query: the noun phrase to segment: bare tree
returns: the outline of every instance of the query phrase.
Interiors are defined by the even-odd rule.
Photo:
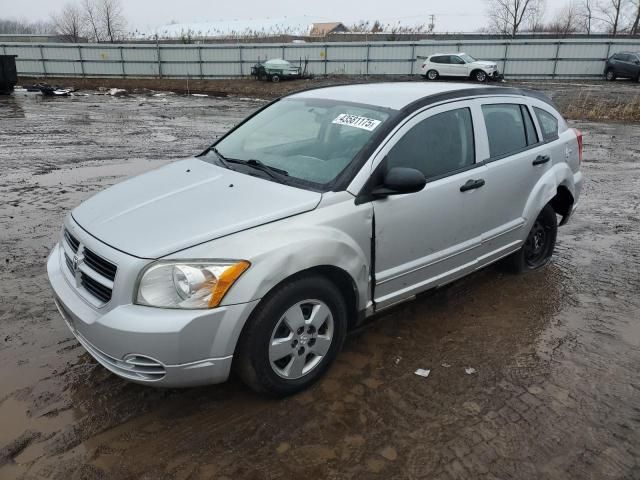
[[[548,24],[545,30],[549,32],[558,34],[562,36],[566,36],[571,33],[575,33],[579,30],[580,22],[577,5],[572,1],[561,8],[555,16],[554,20]]]
[[[627,0],[603,0],[597,7],[598,13],[601,21],[607,25],[609,31],[612,35],[616,35],[620,32],[624,17],[624,12],[627,5]]]
[[[100,42],[104,37],[98,11],[98,6],[95,0],[81,0],[81,6],[83,10],[85,20],[89,34],[93,39],[94,42]]]
[[[98,4],[98,11],[100,20],[106,39],[112,43],[120,39],[124,36],[126,25],[126,21],[123,14],[123,8],[120,0],[100,0]]]
[[[544,10],[544,0],[485,0],[487,4],[487,10],[491,25],[493,30],[503,34],[515,37],[525,26],[529,26],[530,29],[534,29],[540,20]]]
[[[640,34],[640,0],[633,0],[633,10],[634,20],[632,25],[630,29],[630,35],[636,35]]]
[[[84,17],[79,7],[76,4],[66,3],[61,12],[52,16],[53,23],[57,32],[71,42],[78,42],[82,36],[85,28]]]
[[[579,18],[581,24],[580,29],[589,35],[591,34],[596,19],[595,16],[595,9],[596,5],[594,0],[582,0],[582,2],[577,5],[577,14]]]
[[[56,32],[55,26],[50,22],[46,22],[40,21],[30,22],[26,20],[0,19],[0,34],[47,34]]]

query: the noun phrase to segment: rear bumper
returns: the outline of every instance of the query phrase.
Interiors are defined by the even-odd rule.
[[[70,330],[87,351],[103,366],[116,375],[134,382],[161,387],[183,387],[224,382],[228,378],[237,339],[244,324],[257,302],[221,307],[209,310],[173,310],[147,307],[130,304],[117,306],[106,312],[102,312],[88,304],[69,283],[62,270],[60,248],[57,244],[47,260],[47,271],[57,307]]]

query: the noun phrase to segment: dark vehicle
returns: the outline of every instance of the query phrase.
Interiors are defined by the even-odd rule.
[[[0,55],[0,94],[10,94],[17,82],[17,72],[16,68],[15,55]]]
[[[613,81],[617,78],[628,78],[636,81],[640,81],[640,54],[632,52],[621,52],[613,55],[607,60],[604,71],[605,79],[609,81]]]

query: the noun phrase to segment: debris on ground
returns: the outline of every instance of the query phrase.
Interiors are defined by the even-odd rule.
[[[428,369],[417,369],[414,373],[419,376],[426,378],[429,376],[430,372],[430,370]]]
[[[71,88],[61,87],[56,85],[52,85],[45,83],[36,83],[38,84],[25,85],[18,87],[14,88],[14,93],[19,94],[40,94],[44,96],[68,96],[74,92],[75,92],[76,88]]]
[[[471,375],[477,373],[477,370],[475,368],[469,367],[465,367],[465,372],[467,375]]]
[[[128,92],[124,89],[116,88],[110,88],[107,93],[112,96],[120,96],[128,94],[126,93]]]
[[[445,362],[440,365],[444,368],[450,368],[451,366],[451,364]]]

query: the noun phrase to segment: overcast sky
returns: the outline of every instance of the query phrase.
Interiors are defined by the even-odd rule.
[[[252,0],[221,1],[201,0],[122,0],[130,29],[153,30],[172,21],[183,23],[223,20],[240,20],[270,17],[280,18],[286,16],[299,17],[305,15],[328,21],[341,21],[347,23],[352,23],[360,19],[374,20],[379,19],[385,23],[394,23],[398,22],[413,24],[428,21],[429,14],[436,14],[436,31],[473,31],[485,25],[487,21],[485,15],[486,5],[483,0],[396,0],[384,2],[380,0],[282,0],[278,1]],[[1,0],[0,16],[4,18],[39,20],[47,20],[51,12],[65,3],[64,1],[39,0]],[[547,14],[549,15],[559,6],[568,0],[552,0],[547,2]]]

